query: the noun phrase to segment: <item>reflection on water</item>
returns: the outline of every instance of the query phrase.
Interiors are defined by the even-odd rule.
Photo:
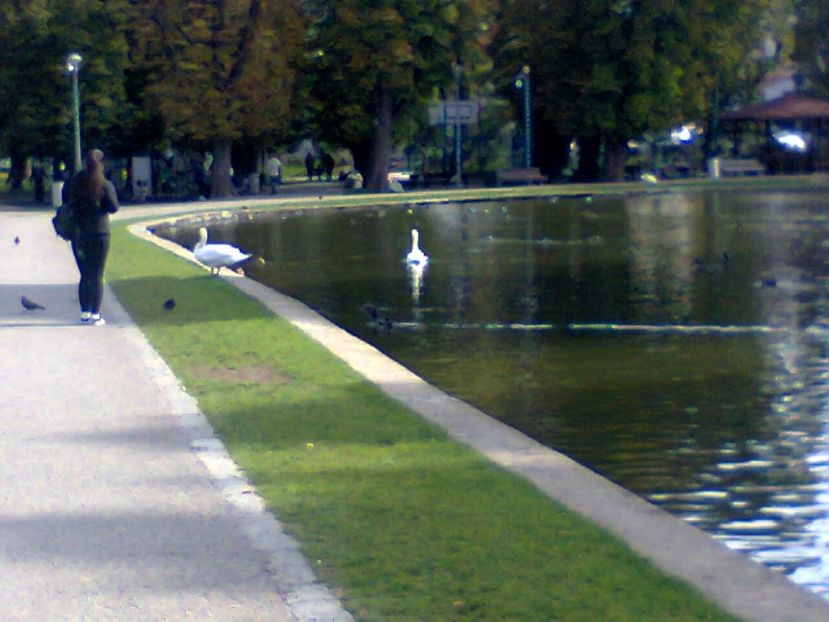
[[[250,265],[250,275],[300,299],[433,382],[709,532],[722,541],[829,597],[829,347],[829,217],[821,196],[804,192],[783,194],[717,193],[651,195],[590,201],[581,199],[469,204],[262,216],[245,223],[215,227],[210,237],[234,242],[264,258],[265,266]],[[404,263],[411,227],[417,227],[430,262],[426,271],[411,271]],[[192,232],[178,232],[187,244],[194,242]],[[386,321],[377,323],[366,311],[369,307]]]

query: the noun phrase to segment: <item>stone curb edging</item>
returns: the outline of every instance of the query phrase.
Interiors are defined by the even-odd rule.
[[[205,468],[240,523],[244,532],[254,547],[269,556],[268,569],[289,612],[296,622],[355,622],[353,618],[325,585],[318,581],[298,542],[284,531],[281,524],[267,509],[265,502],[234,461],[193,398],[186,390],[137,326],[126,329],[134,332],[133,338],[138,347],[142,362],[150,372],[155,382],[171,402],[173,415],[181,429],[187,434],[191,449]],[[125,316],[130,316],[114,295],[109,295],[109,304],[118,305]]]
[[[451,437],[475,449],[496,464],[532,482],[540,491],[614,534],[640,555],[665,572],[686,582],[733,614],[749,622],[824,622],[829,619],[829,603],[778,574],[717,542],[707,534],[634,495],[559,453],[546,447],[467,404],[435,388],[373,347],[341,329],[298,301],[234,273],[229,273],[221,277],[310,336],[393,398],[405,404],[421,416],[445,430]],[[196,262],[186,249],[151,234],[146,227],[161,222],[162,218],[128,226],[131,233],[190,261]]]

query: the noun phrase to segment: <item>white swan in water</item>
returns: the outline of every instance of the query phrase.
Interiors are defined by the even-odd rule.
[[[406,267],[410,282],[411,297],[414,303],[419,304],[422,292],[425,273],[427,268],[427,264],[423,264],[407,263]]]
[[[420,249],[418,244],[419,238],[419,232],[415,229],[411,230],[412,247],[406,258],[406,263],[412,265],[424,265],[428,263],[429,259],[427,255]]]
[[[208,237],[207,229],[203,227],[199,229],[199,240],[194,249],[194,256],[196,260],[210,268],[212,274],[218,274],[222,267],[231,267],[249,259],[252,255],[243,253],[236,247],[229,244],[223,244],[207,243]]]

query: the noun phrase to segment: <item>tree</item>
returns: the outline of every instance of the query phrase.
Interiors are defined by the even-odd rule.
[[[190,0],[152,0],[148,2],[134,2],[131,38],[135,62],[147,73],[147,92],[162,114],[173,137],[213,145],[213,195],[221,197],[230,195],[231,147],[235,141],[263,140],[289,128],[295,77],[295,61],[305,42],[305,30],[299,0],[272,2],[261,0],[216,0],[209,2]]]
[[[24,3],[2,2],[0,6],[0,149],[12,158],[12,167],[9,178],[12,189],[18,189],[22,183],[27,155],[41,147],[45,118],[58,118],[61,108],[57,105],[56,90],[59,57],[53,47],[45,45],[48,36],[47,25],[49,12],[44,3]],[[48,67],[39,59],[50,54],[54,62],[53,67]],[[51,129],[54,134],[60,128],[53,125]],[[40,103],[49,107],[47,111]]]
[[[121,77],[126,60],[126,49],[120,21],[122,3],[118,0],[104,3],[94,0],[16,2],[5,0],[0,2],[0,148],[13,158],[12,186],[19,187],[26,160],[30,155],[64,157],[72,151],[70,85],[61,64],[69,51],[79,51],[87,59],[82,74],[82,118],[85,139],[103,146],[111,128],[122,115],[125,98]]]
[[[820,97],[829,97],[829,40],[826,35],[829,25],[829,5],[823,0],[795,0],[795,12],[796,16],[794,57],[806,82],[806,87]]]
[[[415,129],[414,118],[425,116],[425,106],[438,90],[454,82],[453,65],[459,65],[472,59],[479,16],[483,2],[455,0],[321,0],[314,5],[313,51],[309,60],[310,71],[314,74],[313,89],[322,137],[349,147],[354,155],[355,165],[364,175],[366,189],[386,190],[390,156],[395,142],[405,140]]]
[[[53,15],[49,22],[49,30],[60,42],[62,49],[56,61],[63,62],[68,52],[77,51],[85,58],[79,75],[81,91],[81,116],[84,148],[98,147],[110,153],[122,153],[117,136],[125,127],[129,127],[138,111],[128,101],[125,73],[129,66],[128,47],[125,37],[127,1],[123,0],[110,0],[103,2],[96,0],[51,1]],[[70,123],[69,77],[61,66],[59,101],[66,103],[62,117],[63,125],[68,130]],[[71,139],[64,142],[71,145]]]
[[[587,0],[506,0],[504,10],[505,33],[499,40],[503,60],[510,64],[501,69],[506,76],[530,58],[536,89],[532,97],[543,126],[560,137],[578,136],[581,149],[581,172],[586,178],[599,176],[599,155],[604,152],[602,175],[613,180],[622,177],[626,141],[647,131],[661,131],[687,118],[700,118],[709,108],[710,96],[719,81],[747,58],[752,47],[758,43],[757,30],[765,0],[667,0],[663,2]]]

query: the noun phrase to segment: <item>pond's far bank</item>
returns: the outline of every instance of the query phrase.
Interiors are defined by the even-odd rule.
[[[210,219],[229,216],[233,210],[312,209],[410,204],[431,204],[461,201],[479,201],[541,197],[579,197],[631,194],[654,194],[718,189],[725,191],[797,191],[829,188],[829,174],[816,173],[807,175],[785,176],[747,176],[716,179],[701,178],[666,180],[655,183],[639,182],[609,182],[574,184],[551,184],[516,186],[493,188],[444,188],[410,191],[402,193],[341,192],[332,189],[321,195],[316,184],[309,184],[307,190],[298,188],[290,194],[278,195],[265,195],[201,201],[154,203],[128,203],[114,216],[115,220],[162,218],[192,214],[209,215]],[[10,209],[21,210],[20,205],[8,205]],[[0,197],[0,210],[4,208]]]

